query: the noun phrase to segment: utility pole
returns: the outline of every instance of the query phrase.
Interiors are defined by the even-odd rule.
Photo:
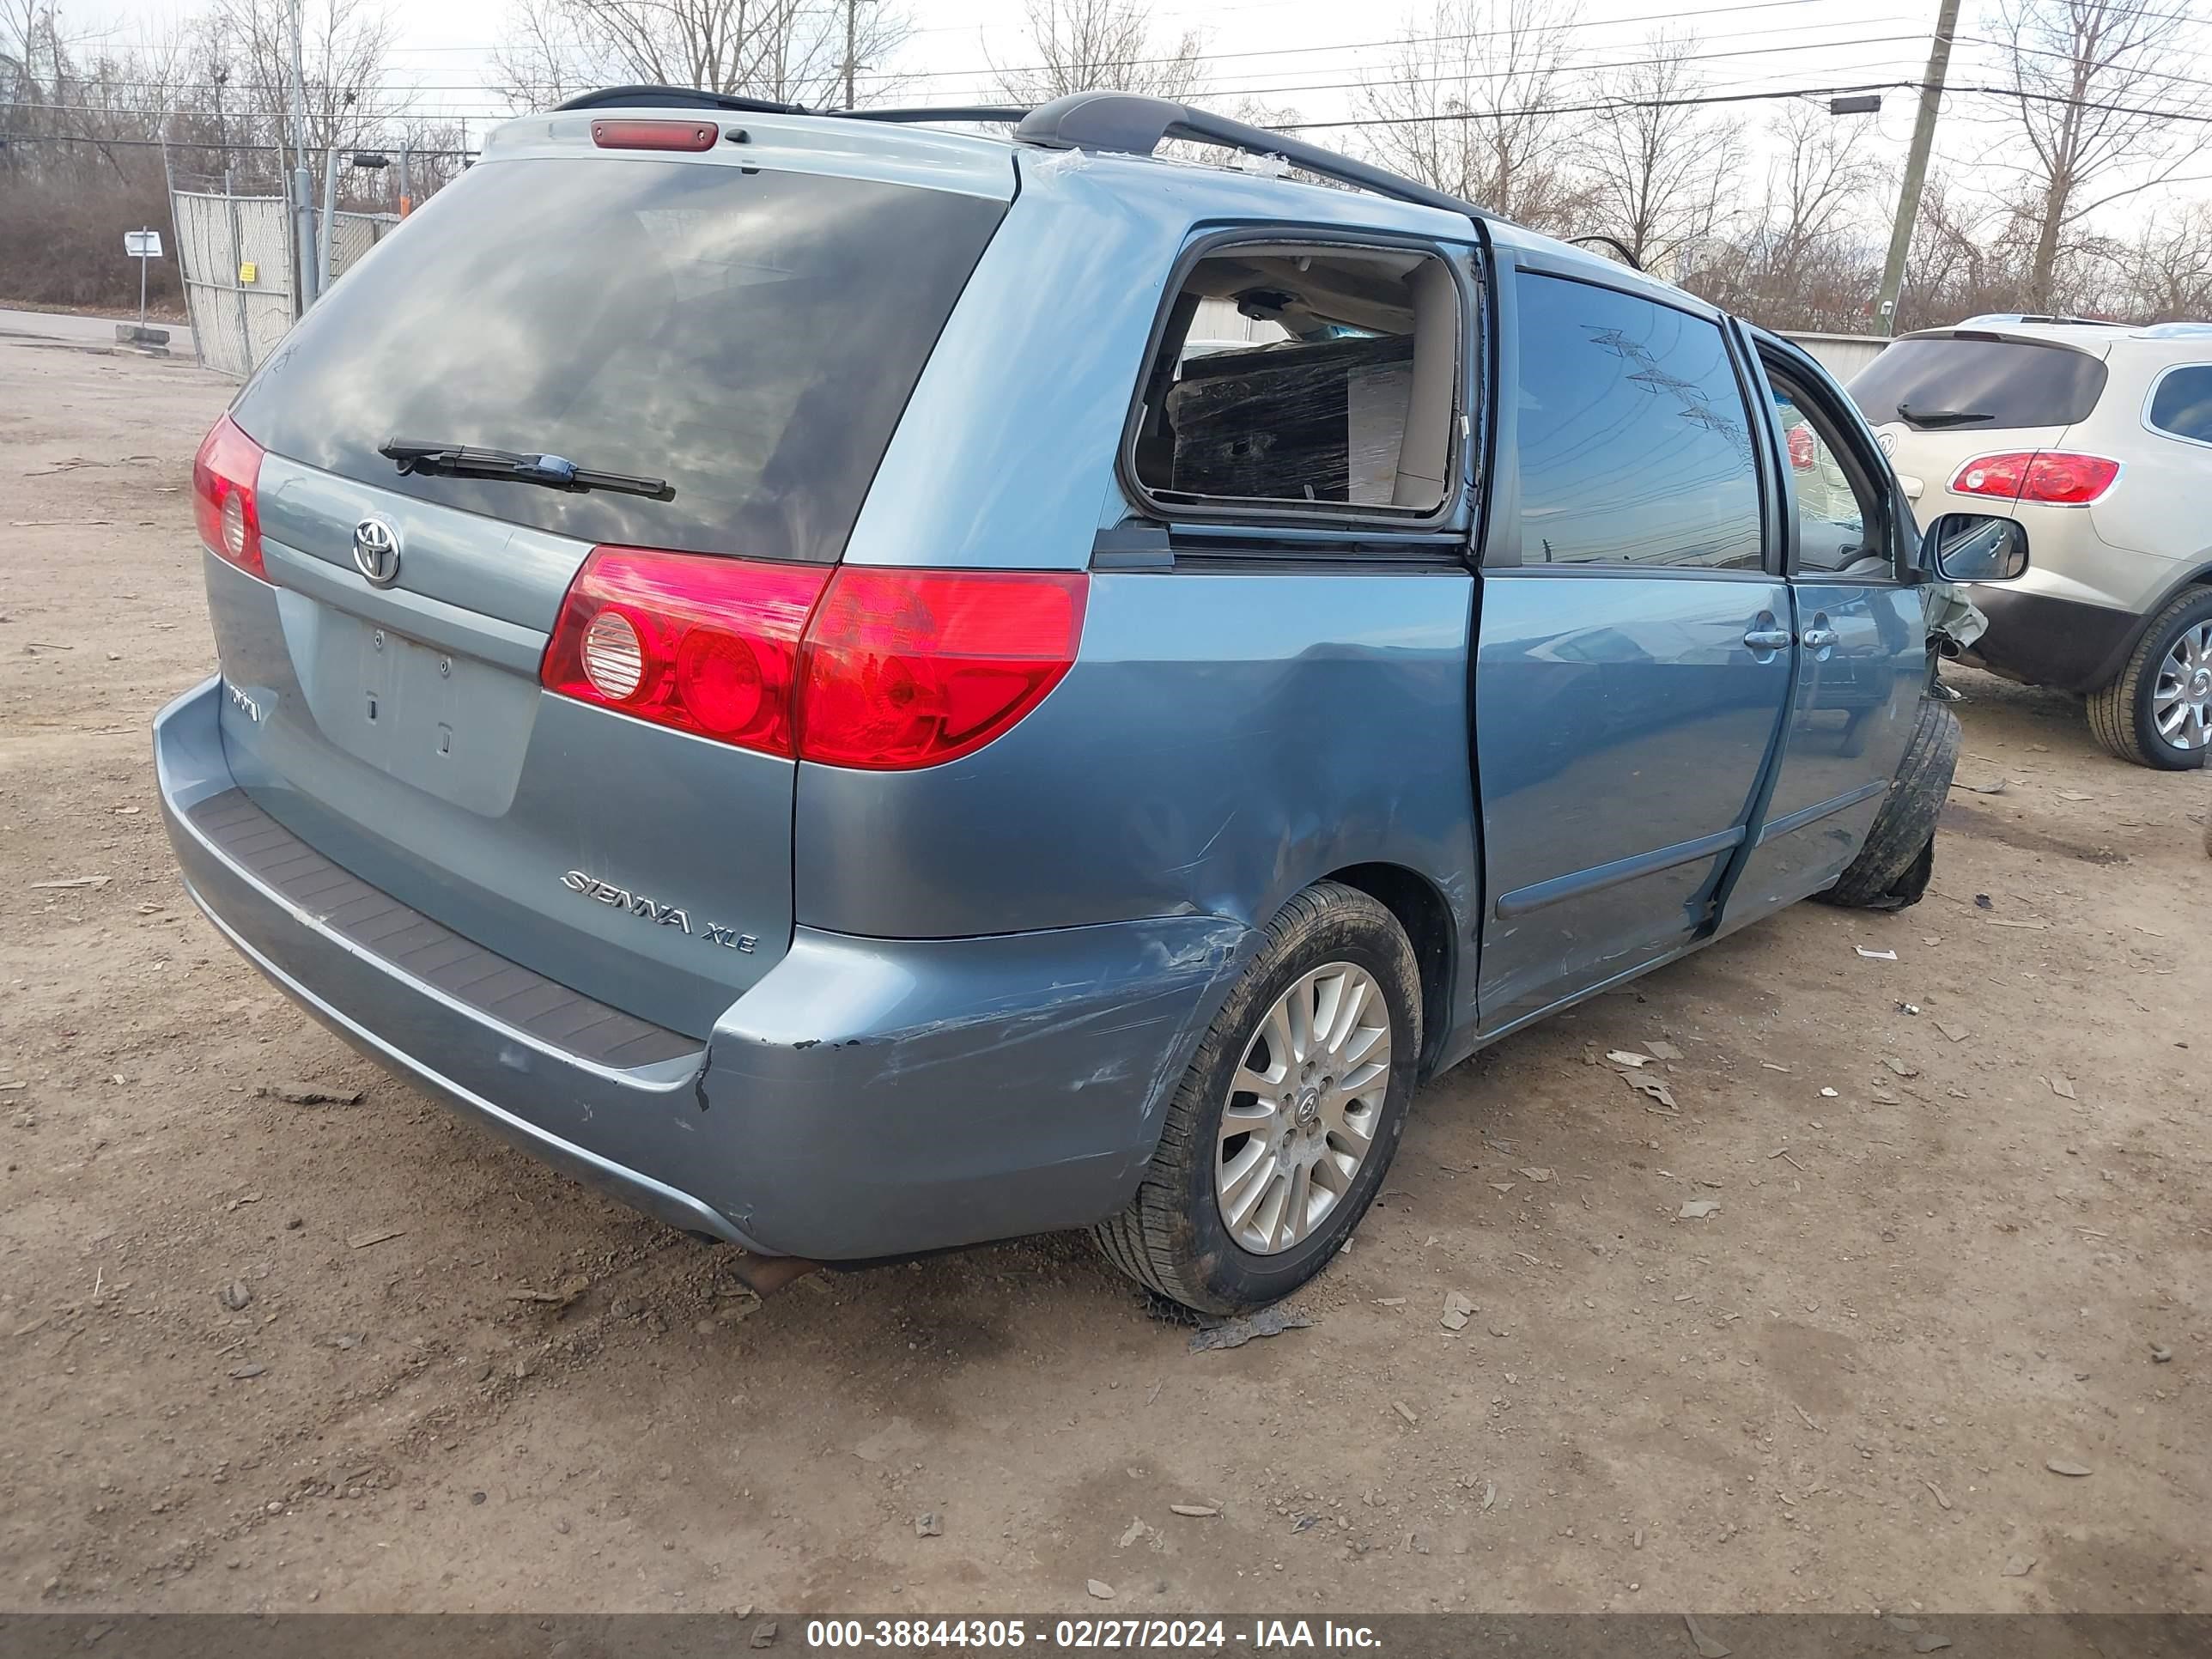
[[[305,0],[290,0],[292,85],[290,90],[292,137],[295,166],[292,179],[297,290],[294,307],[295,316],[302,316],[316,297],[314,210],[312,174],[307,162],[302,35]]]
[[[844,108],[851,111],[855,106],[857,9],[860,0],[844,0],[845,21],[845,51],[843,66]]]
[[[338,150],[334,143],[326,154],[324,187],[324,200],[317,251],[317,296],[328,290],[332,280],[333,240],[337,197]]]
[[[1938,18],[1921,90],[1919,107],[1909,152],[1876,308],[1876,329],[1882,337],[1893,336],[1904,271],[1923,185],[1960,7],[1959,0],[1940,0]]]

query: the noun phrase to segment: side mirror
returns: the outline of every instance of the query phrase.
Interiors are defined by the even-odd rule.
[[[1942,515],[1930,526],[1923,540],[1923,561],[1942,580],[1953,583],[2003,581],[2016,579],[2029,568],[2028,540],[2025,528],[2017,520],[1970,514]]]

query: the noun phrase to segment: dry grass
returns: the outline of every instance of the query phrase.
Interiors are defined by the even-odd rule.
[[[109,168],[89,179],[12,177],[0,173],[0,304],[134,313],[138,301],[139,263],[124,252],[124,233],[147,226],[161,231],[167,258],[153,261],[147,274],[149,307],[167,314],[182,315],[182,294],[163,179],[158,163],[134,170],[128,161],[121,177]]]

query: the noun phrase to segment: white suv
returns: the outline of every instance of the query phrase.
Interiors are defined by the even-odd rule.
[[[2027,574],[2009,588],[1977,586],[1972,596],[1990,623],[1965,659],[2011,678],[2086,694],[2093,733],[2112,753],[2153,768],[2179,770],[2203,767],[2212,750],[2212,323],[2174,323],[2135,327],[2065,319],[1991,315],[1899,337],[1849,387],[1892,461],[1923,526],[1948,513],[2008,514],[2026,525],[2035,558]]]

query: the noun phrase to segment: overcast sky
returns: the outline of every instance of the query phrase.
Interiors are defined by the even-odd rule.
[[[1649,33],[1662,26],[1695,29],[1708,91],[1741,93],[1918,79],[1924,69],[1936,0],[1583,0],[1575,37],[1586,65],[1601,66],[1637,58]],[[1391,0],[1357,8],[1326,0],[1232,0],[1220,5],[1165,0],[1154,13],[1158,35],[1171,38],[1194,27],[1203,33],[1210,100],[1224,108],[1247,94],[1311,122],[1355,114],[1353,89],[1394,56],[1391,41],[1426,27]],[[517,0],[385,0],[396,27],[393,84],[414,89],[416,112],[489,120],[507,112],[491,82],[490,53]],[[896,76],[907,101],[969,101],[993,96],[991,65],[1029,63],[1021,0],[911,0],[915,32],[896,56],[872,72]],[[1984,97],[1948,100],[1937,144],[1938,165],[1979,166],[1991,185],[2000,178],[2006,138],[2002,106]],[[106,21],[124,40],[186,9],[173,0],[60,0],[64,15],[83,22]],[[1982,7],[1968,0],[1949,76],[1954,84],[1995,84],[2006,80],[1996,50],[1983,41]],[[1878,117],[1838,118],[1867,123],[1876,154],[1893,167],[1901,163],[1913,120],[1913,94],[1891,90]],[[2192,196],[2212,191],[2212,158],[2180,187]],[[2172,72],[2212,78],[2212,58],[2170,64]],[[1778,105],[1753,102],[1740,107],[1754,129]],[[1313,133],[1323,143],[1352,143],[1351,134]]]

